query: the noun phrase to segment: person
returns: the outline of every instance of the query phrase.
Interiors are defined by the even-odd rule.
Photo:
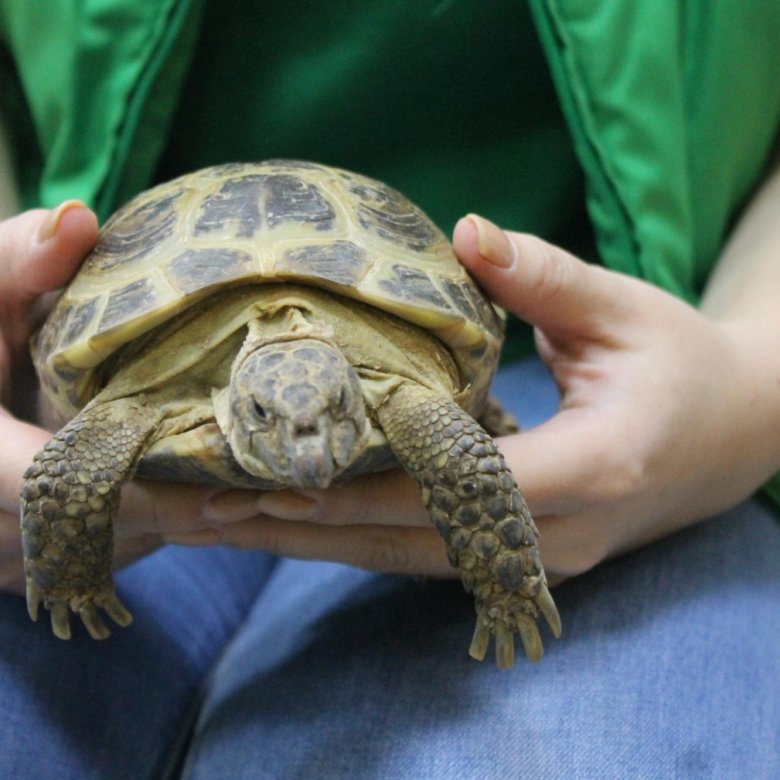
[[[772,477],[780,468],[780,221],[780,166],[772,153],[780,125],[776,4],[749,3],[694,12],[683,30],[676,4],[618,4],[578,15],[565,4],[533,3],[533,22],[517,4],[430,3],[355,11],[349,3],[292,17],[284,8],[178,3],[156,17],[153,3],[116,3],[90,16],[65,3],[53,10],[0,4],[0,26],[7,46],[6,121],[26,210],[0,224],[1,539],[0,656],[0,775],[50,777],[518,777],[769,778],[780,774],[780,538]],[[542,555],[564,623],[563,638],[546,640],[546,658],[506,673],[468,659],[465,650],[473,616],[410,479],[398,472],[370,475],[329,491],[262,493],[136,481],[125,488],[115,539],[119,589],[137,621],[102,644],[81,635],[61,644],[25,615],[18,524],[20,476],[49,434],[29,414],[30,392],[22,383],[27,343],[50,293],[68,281],[96,239],[99,216],[144,185],[199,165],[250,155],[315,157],[387,179],[453,227],[457,255],[495,302],[532,327],[538,355],[505,366],[496,383],[504,401],[530,428],[499,441],[540,528]],[[46,36],[48,47],[31,46],[30,31]],[[509,348],[522,344],[523,333],[510,330]],[[565,115],[554,100],[546,56]]]

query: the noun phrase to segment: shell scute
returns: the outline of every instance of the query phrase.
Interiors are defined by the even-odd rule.
[[[246,251],[224,247],[213,247],[210,248],[189,249],[174,258],[166,269],[166,274],[174,288],[185,294],[190,294],[210,286],[219,284],[250,273],[254,265],[252,256]]]
[[[107,305],[99,322],[98,329],[105,332],[154,310],[160,304],[160,294],[150,278],[141,278],[119,288],[114,291],[109,295]]]
[[[281,273],[320,280],[342,286],[354,286],[362,279],[370,265],[366,250],[350,241],[334,241],[329,243],[311,245],[286,250],[276,266],[276,270]]]
[[[476,287],[470,287],[468,291],[468,296],[472,302],[477,312],[478,316],[477,321],[495,338],[503,338],[504,323],[502,318],[498,317],[495,309]]]
[[[357,174],[312,163],[276,160],[265,163],[231,163],[190,173],[140,194],[114,214],[104,226],[97,245],[52,312],[33,349],[36,366],[49,402],[64,417],[76,413],[99,383],[95,377],[99,365],[123,345],[194,306],[224,286],[270,282],[301,281],[371,305],[431,331],[450,349],[460,370],[464,393],[479,403],[485,396],[497,361],[502,335],[502,320],[458,262],[447,239],[420,209],[391,187]]]
[[[284,223],[307,223],[313,226],[319,231],[326,231],[333,228],[336,215],[333,206],[317,184],[308,182],[297,176],[286,174],[268,176],[266,185],[268,190],[266,208],[269,224],[271,228]]]
[[[217,192],[203,201],[195,225],[195,236],[217,231],[224,234],[230,225],[235,227],[234,238],[251,238],[266,226],[272,228],[287,222],[311,223],[317,230],[326,231],[333,227],[335,213],[332,206],[316,185],[305,181],[298,176],[284,173],[237,175],[220,186]]]
[[[457,309],[469,320],[475,320],[478,318],[477,309],[469,286],[459,282],[449,279],[443,279],[442,284],[445,291],[449,298]]]
[[[443,239],[441,232],[430,221],[425,214],[394,189],[386,185],[376,183],[358,182],[353,179],[348,189],[349,193],[355,197],[358,221],[364,229],[374,232],[386,240],[405,246],[414,251],[423,250]]]
[[[378,280],[378,286],[399,301],[418,307],[445,310],[450,308],[446,300],[431,279],[430,275],[417,268],[397,263],[391,266],[391,274]]]
[[[260,202],[264,181],[264,177],[258,175],[231,178],[219,187],[218,191],[202,202],[194,226],[195,236],[218,231],[227,233],[228,224],[234,228],[234,238],[251,238],[262,225],[262,218],[260,210]]]
[[[60,336],[59,349],[63,349],[77,341],[93,326],[97,319],[100,308],[101,299],[96,296],[82,303],[73,306],[63,328],[59,330]],[[41,347],[46,351],[46,347]]]
[[[178,221],[178,213],[176,205],[181,196],[181,191],[175,190],[162,193],[156,198],[143,200],[134,208],[120,211],[106,223],[102,232],[101,239],[84,264],[84,273],[98,275],[116,266],[143,260],[147,255],[174,235]]]

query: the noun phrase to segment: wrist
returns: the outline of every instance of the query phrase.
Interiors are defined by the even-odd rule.
[[[771,325],[763,318],[716,320],[715,323],[724,336],[734,370],[733,383],[738,395],[736,413],[749,443],[749,457],[756,471],[757,486],[772,477],[780,468],[780,328]]]

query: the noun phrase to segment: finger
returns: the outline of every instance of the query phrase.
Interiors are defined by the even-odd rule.
[[[346,483],[333,486],[326,490],[308,490],[296,492],[291,490],[269,491],[233,490],[216,493],[208,501],[204,510],[206,519],[216,524],[238,523],[261,514],[289,521],[309,521],[333,526],[376,525],[389,526],[430,527],[430,518],[422,502],[420,492],[415,483],[403,472],[397,470],[358,477]]]
[[[117,538],[148,537],[161,538],[168,534],[188,533],[213,526],[213,520],[206,516],[204,509],[209,499],[219,492],[219,487],[163,482],[140,479],[134,479],[123,487],[118,515],[115,522],[115,531]]]
[[[5,442],[6,446],[0,448],[0,509],[14,515],[18,518],[20,509],[19,496],[22,484],[22,476],[32,462],[33,457],[50,437],[50,433],[40,428],[17,420],[4,410],[0,410],[0,441]]]
[[[29,300],[45,292],[53,290],[65,284],[73,275],[86,255],[94,245],[98,235],[98,227],[96,215],[81,202],[70,200],[51,210],[31,210],[0,223],[0,296],[14,300]]]
[[[4,410],[0,410],[0,440],[9,443],[6,447],[0,449],[0,590],[24,593],[24,576],[22,564],[21,536],[19,527],[20,507],[20,492],[22,484],[22,476],[32,461],[33,456],[49,438],[49,433],[32,425],[18,421]]]
[[[491,299],[527,322],[542,329],[549,336],[586,336],[590,339],[602,338],[611,340],[616,331],[614,321],[624,319],[633,307],[626,298],[632,298],[635,291],[632,280],[597,266],[587,264],[569,253],[532,235],[505,232],[492,223],[474,214],[458,221],[454,233],[454,248],[460,260],[473,275]]]
[[[379,572],[456,578],[458,574],[448,562],[444,544],[435,530],[409,527],[357,526],[331,526],[307,522],[290,522],[262,516],[236,523],[223,525],[196,533],[166,536],[165,542],[186,545],[220,545],[263,550],[276,555],[311,560],[325,560],[343,563]]]
[[[510,466],[533,516],[568,516],[587,512],[597,506],[619,511],[618,502],[631,495],[643,477],[635,451],[634,431],[617,431],[616,413],[606,405],[564,409],[545,423],[516,435],[499,439],[499,446]]]

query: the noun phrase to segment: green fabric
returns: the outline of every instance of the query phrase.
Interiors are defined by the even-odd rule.
[[[532,6],[579,156],[587,173],[589,188],[588,205],[597,235],[601,259],[612,268],[642,277],[689,300],[695,300],[707,278],[734,217],[766,165],[780,118],[780,4],[775,0],[711,0],[705,4],[650,0],[604,3],[587,0],[532,0]]]
[[[198,18],[191,1],[136,4],[131,14],[96,14],[89,4],[60,0],[60,14],[82,20],[67,27],[69,38],[30,53],[26,31],[42,24],[43,8],[35,12],[11,0],[2,7],[40,137],[47,168],[26,190],[25,203],[51,205],[66,197],[80,197],[97,206],[103,218],[133,191],[149,184],[172,116],[175,123],[156,178],[165,178],[211,163],[285,156],[314,159],[359,170],[392,183],[422,205],[447,232],[466,210],[479,210],[507,227],[537,231],[563,241],[577,222],[584,231],[582,175],[572,149],[528,11],[513,0],[497,0],[486,9],[475,3],[427,2],[385,3],[358,9],[352,0],[300,3],[292,14],[286,1],[209,3],[181,97],[180,80],[191,49],[170,19]],[[60,70],[56,85],[47,81],[52,63],[74,60],[77,66]],[[73,128],[59,124],[58,116],[85,117]],[[491,57],[464,57],[464,53],[491,49]],[[78,52],[85,48],[98,52],[89,63]],[[44,109],[59,94],[56,114]],[[90,77],[75,73],[81,65]]]
[[[24,204],[52,206],[70,197],[80,197],[98,209],[104,218],[116,205],[147,185],[167,134],[167,124],[198,24],[197,0],[135,0],[131,3],[108,0],[59,0],[55,2],[20,2],[5,0],[0,3],[0,35],[12,52],[17,78],[37,136],[21,140],[21,148],[35,151],[34,157],[18,161]],[[14,86],[11,75],[6,73],[3,83],[7,90]],[[29,174],[29,168],[36,172],[35,180]]]

